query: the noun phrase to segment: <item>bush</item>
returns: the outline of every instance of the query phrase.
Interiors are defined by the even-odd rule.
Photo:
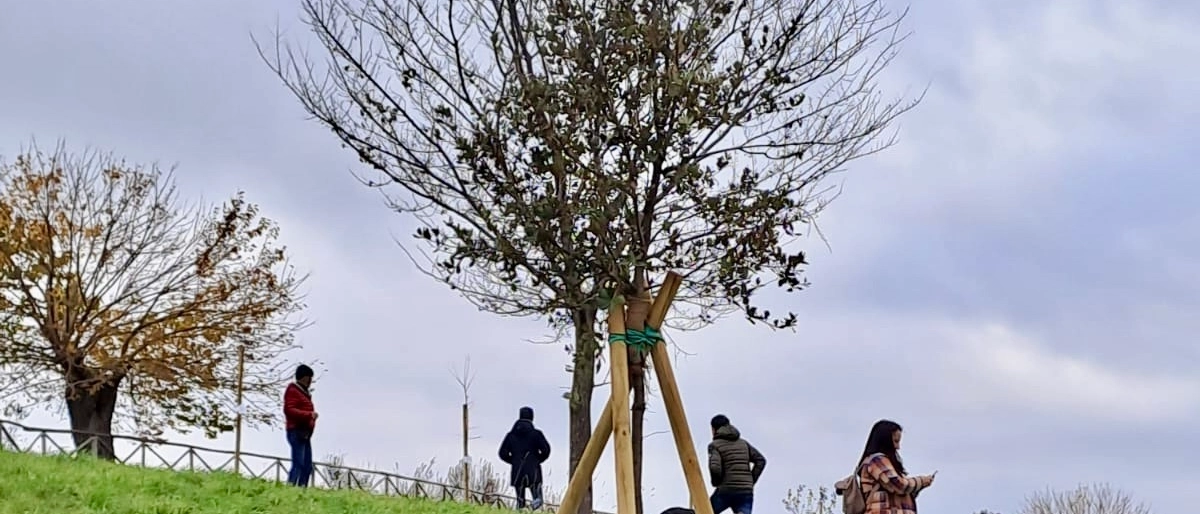
[[[489,461],[481,459],[472,462],[470,469],[470,489],[477,502],[490,504],[502,497],[511,497],[514,493],[509,484],[509,477],[507,469],[498,469]],[[462,483],[463,467],[461,462],[449,467],[445,473],[438,473],[435,458],[422,464],[411,474],[412,478],[424,481],[444,484],[454,487],[455,498],[461,498],[463,492],[460,488]],[[552,489],[546,484],[543,489],[543,499],[546,504],[558,504],[562,497],[562,491]]]
[[[794,489],[788,490],[785,498],[782,502],[786,511],[790,514],[831,514],[838,512],[837,507],[838,497],[830,492],[828,488],[823,486],[814,490],[801,484]]]
[[[331,489],[342,490],[350,489],[372,491],[374,487],[374,477],[368,474],[356,472],[345,468],[346,464],[343,456],[331,454],[324,457],[324,465],[318,465],[314,473],[320,476],[325,486]]]
[[[1106,484],[1096,484],[1092,485],[1082,485],[1070,491],[1056,491],[1048,489],[1028,496],[1019,514],[1150,514],[1151,510],[1147,505],[1133,500],[1131,496]]]

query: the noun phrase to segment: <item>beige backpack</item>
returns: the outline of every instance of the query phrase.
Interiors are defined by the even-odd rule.
[[[862,488],[860,477],[861,471],[866,459],[865,458],[864,463],[860,463],[853,474],[835,483],[835,491],[839,493],[842,497],[842,510],[844,514],[864,514],[866,511],[866,496]]]

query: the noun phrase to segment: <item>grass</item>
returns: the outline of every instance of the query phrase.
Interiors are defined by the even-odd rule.
[[[227,473],[192,473],[127,466],[84,458],[50,457],[0,451],[0,514],[52,513],[56,514],[119,513],[172,514],[294,514],[317,513],[390,514],[496,514],[503,511],[494,508],[458,503],[411,498],[378,496],[358,491],[331,491],[315,489],[301,489],[267,481],[247,479]]]

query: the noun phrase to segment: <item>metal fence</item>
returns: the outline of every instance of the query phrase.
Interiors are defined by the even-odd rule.
[[[230,450],[207,448],[157,439],[113,434],[111,439],[116,460],[123,464],[182,471],[235,473],[250,478],[278,481],[286,481],[290,459],[242,451],[238,454]],[[493,490],[468,491],[460,485],[445,484],[376,470],[362,469],[339,464],[317,462],[310,486],[329,489],[353,489],[380,495],[416,497],[442,501],[457,501],[504,508],[515,508],[515,498]],[[96,435],[89,435],[82,444],[76,446],[72,430],[31,427],[0,419],[0,450],[49,455],[67,455],[96,454],[103,439]],[[546,504],[543,509],[555,511],[558,505]]]

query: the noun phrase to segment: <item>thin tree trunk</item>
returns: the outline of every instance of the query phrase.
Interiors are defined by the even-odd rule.
[[[643,453],[645,398],[645,355],[638,349],[630,348],[630,383],[634,391],[634,398],[631,408],[631,434],[633,441],[633,450],[636,514],[643,514],[643,489],[642,485]],[[650,296],[644,277],[644,272],[640,271],[634,275],[637,288],[630,301],[626,312],[626,330],[644,330],[650,307]]]
[[[72,430],[73,440],[77,448],[105,460],[116,460],[112,434],[112,425],[119,388],[119,380],[93,388],[68,388],[66,395],[66,402]]]
[[[595,384],[595,368],[598,349],[595,331],[596,309],[578,309],[573,315],[575,338],[572,385],[570,393],[569,410],[569,477],[575,473],[580,459],[593,431],[591,414],[592,396]],[[592,490],[590,485],[581,502],[577,514],[592,514],[593,510]]]
[[[635,500],[636,514],[644,514],[642,488],[643,466],[644,420],[646,408],[646,365],[645,354],[638,350],[630,350],[630,380],[634,393],[633,401],[631,407],[631,434],[633,439],[634,479],[636,493]]]

